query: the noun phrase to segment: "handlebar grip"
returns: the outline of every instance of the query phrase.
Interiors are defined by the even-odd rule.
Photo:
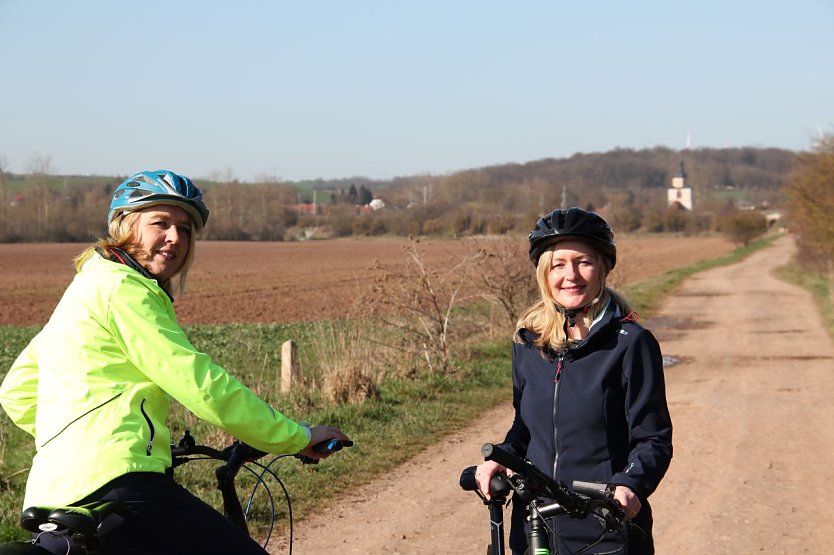
[[[331,439],[321,442],[313,446],[313,451],[320,454],[324,454],[333,453],[339,451],[344,447],[349,447],[353,446],[353,442],[349,440],[342,440],[335,438],[331,438]]]
[[[512,489],[508,480],[507,475],[503,472],[498,472],[490,479],[490,495],[494,498],[504,498]],[[459,480],[459,484],[462,489],[466,491],[478,491],[478,486],[475,477],[477,467],[471,466],[463,470]]]
[[[612,499],[615,486],[605,483],[578,481],[573,481],[571,490],[586,496],[592,499]]]
[[[465,491],[474,491],[477,489],[477,485],[475,479],[476,466],[470,466],[463,470],[459,480],[459,484],[461,488]]]
[[[345,447],[350,447],[354,445],[353,441],[347,440],[341,440],[336,438],[332,438],[316,444],[312,448],[312,450],[319,454],[324,455],[331,454],[340,450]],[[299,459],[304,464],[318,464],[318,459],[313,458],[300,454],[296,454],[295,457]]]

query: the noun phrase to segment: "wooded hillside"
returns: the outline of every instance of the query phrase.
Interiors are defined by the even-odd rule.
[[[392,234],[463,235],[525,231],[537,216],[564,204],[601,210],[618,231],[698,231],[716,229],[721,216],[741,208],[779,207],[783,200],[781,190],[798,155],[792,151],[760,148],[675,150],[661,148],[641,150],[619,149],[602,153],[577,154],[569,158],[537,160],[523,164],[506,164],[461,171],[446,175],[414,175],[381,181],[358,177],[326,181],[241,183],[229,177],[219,180],[193,179],[204,191],[211,214],[204,236],[209,239],[261,240],[291,240],[315,237]],[[111,192],[125,176],[52,176],[47,168],[25,175],[6,174],[0,166],[0,242],[87,241],[103,233]],[[687,175],[687,185],[693,189],[694,207],[692,212],[667,209],[666,192],[682,161]],[[379,198],[386,206],[375,211],[362,203],[370,198]]]

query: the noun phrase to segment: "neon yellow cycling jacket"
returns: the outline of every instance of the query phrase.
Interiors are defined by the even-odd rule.
[[[163,472],[171,465],[170,432],[166,425],[170,397],[175,399],[202,420],[222,429],[258,449],[272,453],[296,453],[309,444],[309,430],[278,412],[190,344],[175,318],[172,302],[156,281],[144,277],[127,266],[107,260],[96,254],[81,267],[46,325],[17,358],[0,387],[0,403],[14,423],[34,437],[37,450],[28,479],[24,506],[63,506],[81,499],[115,478],[129,472]]]

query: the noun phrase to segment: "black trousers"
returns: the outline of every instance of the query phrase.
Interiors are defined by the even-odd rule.
[[[172,477],[157,473],[131,473],[117,478],[76,504],[98,500],[119,501],[127,507],[129,513],[126,518],[110,517],[103,523],[99,534],[101,555],[181,555],[185,554],[218,555],[264,555],[266,551],[217,511],[176,483]],[[51,533],[38,536],[37,545],[56,555],[66,555],[68,548],[68,538],[64,535]],[[80,554],[78,547],[70,544],[70,555]]]

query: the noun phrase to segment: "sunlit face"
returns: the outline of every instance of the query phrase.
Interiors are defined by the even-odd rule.
[[[190,245],[190,238],[193,231],[192,221],[188,213],[181,207],[169,205],[158,205],[149,207],[140,211],[136,231],[141,254],[140,259],[141,264],[160,281],[166,281],[178,271],[186,261]]]
[[[600,260],[594,248],[582,242],[570,240],[558,242],[554,250],[547,279],[551,293],[558,304],[566,308],[573,309],[584,307],[593,301],[601,291],[601,273]]]

